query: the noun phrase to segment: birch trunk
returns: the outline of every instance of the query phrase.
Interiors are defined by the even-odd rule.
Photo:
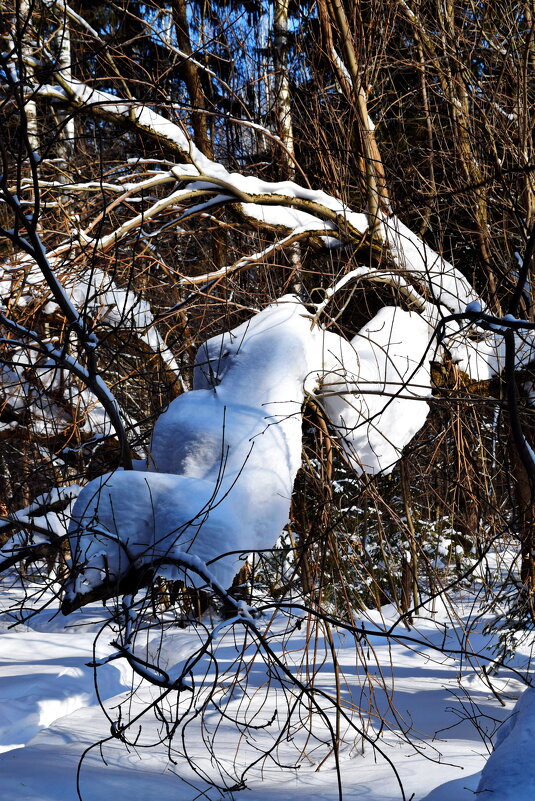
[[[284,146],[282,154],[285,175],[283,177],[289,179],[293,179],[295,175],[295,157],[289,74],[288,12],[289,8],[289,0],[275,0],[274,7],[274,49],[273,54],[275,77],[275,93],[276,113],[278,128],[277,132]],[[296,241],[289,250],[289,255],[292,266],[299,276],[301,266],[301,247]]]
[[[58,125],[59,129],[58,134],[58,140],[56,150],[57,156],[65,161],[68,167],[68,165],[73,153],[75,137],[75,125],[73,115],[67,110],[61,110],[57,115]],[[58,68],[68,81],[72,80],[72,72],[71,34],[67,15],[62,13],[61,27],[58,33]]]
[[[33,76],[33,71],[30,65],[34,57],[34,44],[31,39],[32,35],[31,18],[35,10],[35,3],[30,0],[20,0],[20,9],[19,30],[22,34],[22,40],[21,49],[27,78],[27,82],[32,82]],[[31,94],[25,104],[26,128],[29,147],[35,153],[39,153],[40,147],[40,141],[37,114],[37,105]]]
[[[275,0],[274,9],[274,52],[276,114],[278,126],[277,132],[286,148],[283,155],[287,175],[284,177],[293,178],[295,171],[293,158],[294,154],[294,140],[292,120],[288,57],[288,14],[289,0]]]

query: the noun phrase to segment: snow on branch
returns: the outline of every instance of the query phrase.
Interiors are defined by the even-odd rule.
[[[110,389],[96,370],[94,365],[85,367],[75,358],[68,353],[66,347],[55,347],[53,343],[44,341],[38,333],[19,324],[9,318],[0,309],[0,324],[17,337],[16,340],[5,338],[0,339],[0,343],[10,348],[15,348],[24,353],[31,351],[37,352],[46,361],[41,365],[45,370],[51,366],[58,366],[64,368],[82,382],[100,402],[118,438],[121,448],[121,462],[126,468],[131,468],[131,460],[128,453],[127,438],[123,418],[118,404]]]
[[[324,376],[320,399],[341,441],[350,462],[357,472],[389,474],[401,458],[403,449],[423,426],[429,412],[429,405],[424,401],[432,395],[429,362],[435,355],[430,350],[434,330],[419,314],[394,307],[384,307],[353,339],[342,363]]]
[[[68,304],[71,314],[86,331],[91,340],[93,349],[99,344],[95,332],[89,334],[88,324],[81,316],[80,310],[99,323],[126,330],[131,330],[157,354],[161,357],[167,368],[182,382],[178,365],[174,356],[164,342],[154,323],[154,317],[149,304],[130,288],[126,289],[119,287],[115,281],[100,268],[93,266],[87,266],[74,269],[69,258],[74,245],[66,243],[45,254],[55,285],[60,288],[63,305],[58,302],[58,293],[54,293],[54,301],[43,304],[43,312],[51,315]],[[24,306],[32,299],[43,300],[48,294],[50,286],[40,270],[32,252],[21,256],[13,257],[0,280],[0,290],[4,297],[14,297],[18,305]],[[14,289],[22,272],[28,287],[25,292],[17,294]]]
[[[320,190],[307,189],[292,181],[270,182],[228,171],[223,165],[208,158],[196,147],[183,128],[147,106],[133,100],[125,100],[58,74],[57,78],[62,88],[64,100],[117,121],[124,120],[144,131],[181,156],[189,164],[177,166],[171,170],[178,181],[190,183],[190,187],[159,201],[149,210],[109,235],[99,246],[106,246],[137,226],[145,219],[149,218],[176,201],[188,199],[187,192],[199,193],[203,191],[221,195],[220,200],[240,204],[241,211],[247,219],[283,229],[322,232],[341,242],[360,244],[371,232],[367,215],[353,210],[341,201]],[[379,232],[393,262],[409,280],[419,281],[425,287],[431,302],[442,304],[451,312],[458,312],[470,302],[478,299],[478,295],[460,272],[425,244],[395,217],[382,214]],[[41,94],[58,93],[58,87],[40,87]]]

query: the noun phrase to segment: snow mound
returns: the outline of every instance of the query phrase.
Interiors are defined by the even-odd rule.
[[[184,576],[177,563],[207,567],[212,580],[227,588],[241,564],[240,557],[255,549],[272,549],[287,521],[294,479],[301,462],[301,411],[306,387],[318,384],[320,371],[314,371],[323,334],[303,305],[288,295],[241,326],[208,343],[206,363],[216,348],[226,362],[218,377],[218,386],[193,390],[178,397],[156,423],[152,436],[150,471],[119,472],[98,478],[84,488],[75,506],[70,531],[71,546],[76,574],[66,585],[66,611],[84,597],[91,598],[99,587],[108,587],[113,595],[126,591],[126,580],[135,574],[149,578],[154,572],[175,578]],[[197,585],[205,582],[189,572],[187,581]],[[200,383],[207,386],[209,373],[201,373]]]
[[[302,408],[306,393],[312,393],[323,383],[323,404],[355,468],[362,472],[390,472],[405,446],[426,421],[430,386],[427,352],[432,331],[420,315],[387,306],[350,342],[322,329],[295,296],[285,296],[233,330],[213,338],[199,348],[192,391],[177,397],[154,425],[148,469],[108,474],[87,484],[76,502],[69,531],[75,573],[66,586],[65,611],[91,599],[129,592],[138,584],[148,583],[155,574],[184,579],[196,586],[206,583],[229,588],[245,554],[274,547],[288,519],[294,481],[302,459]]]
[[[134,572],[140,577],[145,572],[163,574],[170,578],[183,577],[183,571],[175,562],[184,563],[183,554],[194,555],[206,562],[218,560],[208,568],[215,579],[227,587],[236,571],[237,555],[220,556],[230,550],[251,547],[251,533],[244,521],[248,520],[246,505],[248,499],[238,489],[230,495],[221,496],[214,484],[203,480],[165,474],[120,471],[97,478],[83,489],[76,504],[71,525],[71,542],[74,546],[73,561],[77,568],[75,577],[68,582],[66,589],[66,605],[74,603],[77,597],[88,596],[97,588],[106,585],[120,594],[122,581]],[[189,583],[206,583],[192,576]]]
[[[495,747],[482,772],[477,793],[501,801],[532,801],[535,797],[535,688],[528,688],[523,692],[510,717],[501,727],[496,738]]]

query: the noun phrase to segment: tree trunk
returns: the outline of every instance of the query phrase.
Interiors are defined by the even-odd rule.
[[[206,116],[203,112],[206,108],[206,98],[203,90],[198,67],[192,58],[193,52],[187,16],[187,7],[186,0],[173,0],[172,9],[179,47],[187,57],[183,63],[184,77],[192,108],[191,120],[196,144],[203,154],[209,158],[213,158],[213,151],[212,144],[208,135]]]
[[[20,19],[18,22],[19,30],[22,30],[22,39],[21,50],[24,63],[24,67],[28,80],[27,82],[33,83],[33,70],[29,64],[35,56],[35,49],[32,45],[31,38],[31,22],[32,14],[35,13],[35,4],[29,0],[20,0]],[[31,94],[25,105],[26,128],[29,147],[33,152],[38,154],[40,149],[40,140],[37,116],[37,105]]]

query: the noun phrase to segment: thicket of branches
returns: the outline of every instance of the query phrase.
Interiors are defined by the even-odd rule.
[[[57,0],[1,2],[2,161],[0,223],[2,263],[0,315],[0,538],[4,547],[17,536],[18,550],[2,562],[6,570],[18,565],[31,595],[43,571],[68,572],[66,527],[77,487],[108,471],[145,458],[154,421],[171,400],[191,388],[196,349],[212,335],[231,329],[285,293],[296,292],[309,309],[321,309],[324,328],[350,340],[384,305],[419,311],[439,305],[433,280],[406,267],[389,232],[398,218],[423,242],[454,264],[483,303],[464,310],[470,297],[440,307],[428,354],[433,387],[428,420],[388,477],[353,469],[318,397],[305,406],[303,467],[298,475],[289,522],[274,552],[251,556],[232,590],[217,597],[158,580],[147,594],[117,602],[113,623],[118,652],[145,678],[162,687],[161,708],[214,647],[221,631],[202,615],[211,602],[224,625],[247,629],[246,646],[228,670],[238,691],[247,693],[249,649],[257,648],[288,697],[289,720],[306,718],[302,706],[323,718],[325,751],[336,751],[346,724],[371,743],[369,709],[347,710],[338,698],[318,699],[309,683],[295,677],[238,599],[265,611],[286,609],[290,627],[295,624],[288,602],[304,604],[310,619],[304,663],[318,659],[317,637],[334,650],[333,624],[351,626],[358,611],[391,602],[408,625],[423,604],[465,585],[490,549],[513,555],[506,565],[509,580],[478,585],[478,594],[504,613],[495,624],[503,629],[501,658],[509,654],[516,632],[531,627],[535,570],[533,510],[533,374],[530,333],[534,318],[530,281],[534,246],[535,198],[533,140],[535,45],[531,2],[489,3],[318,0],[314,2],[122,2],[104,4]],[[164,632],[188,621],[203,642],[178,679],[169,677],[153,655],[138,656],[153,614]],[[467,370],[445,328],[455,317],[474,354],[491,335],[505,340],[500,370]],[[170,742],[194,706],[176,719],[161,709]],[[237,724],[251,733],[259,699],[251,693],[249,711]],[[364,632],[351,629],[362,661],[369,642]],[[241,775],[210,778],[224,788],[245,781]],[[122,721],[114,734],[128,740],[130,723]],[[203,703],[208,710],[216,692],[212,686]],[[507,344],[523,356],[507,360]],[[324,710],[338,708],[335,725]],[[288,732],[282,727],[270,753]]]

